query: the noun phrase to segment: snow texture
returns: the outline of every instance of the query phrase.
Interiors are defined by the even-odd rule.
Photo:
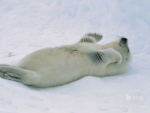
[[[53,47],[68,44],[72,44],[78,42],[83,35],[88,32],[97,32],[103,34],[103,39],[100,43],[104,44],[109,41],[113,40],[118,36],[123,36],[129,38],[129,45],[133,55],[133,59],[129,70],[123,74],[101,78],[88,76],[72,83],[57,87],[47,88],[43,89],[26,86],[22,84],[0,78],[0,113],[74,113],[150,113],[150,12],[150,1],[148,0],[95,0],[1,0],[0,3],[0,64],[9,64],[16,65],[22,57],[35,50],[47,47]]]

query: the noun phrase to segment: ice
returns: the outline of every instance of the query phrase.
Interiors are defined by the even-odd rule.
[[[88,76],[72,83],[57,87],[47,88],[44,89],[29,87],[19,83],[0,78],[0,113],[25,113],[29,112],[34,113],[150,113],[150,76],[149,78],[150,70],[150,29],[150,1],[146,0],[112,0],[114,1],[106,0],[57,0],[1,0],[0,3],[0,64],[11,64],[16,65],[22,57],[35,50],[47,47],[52,47],[75,43],[79,41],[82,36],[88,32],[97,32],[103,34],[103,40],[99,43],[105,43],[114,39],[118,36],[123,36],[129,38],[129,45],[133,55],[133,59],[131,65],[126,73],[114,76],[100,78]],[[127,97],[131,97],[128,101]]]

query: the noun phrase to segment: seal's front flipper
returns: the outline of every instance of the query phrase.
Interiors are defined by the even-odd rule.
[[[93,43],[97,43],[98,42],[102,39],[102,35],[101,34],[93,33],[88,33],[84,35],[79,42]]]
[[[96,64],[102,63],[107,65],[111,63],[115,63],[120,64],[122,61],[122,57],[120,53],[115,50],[111,48],[107,49],[98,51],[95,51],[87,53],[88,58],[94,63],[98,63]]]

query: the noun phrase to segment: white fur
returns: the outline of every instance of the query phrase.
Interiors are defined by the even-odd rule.
[[[119,43],[120,39],[118,40],[104,45],[100,45],[92,43],[78,43],[76,44],[59,47],[53,48],[48,48],[36,51],[28,55],[19,62],[18,67],[10,66],[0,66],[0,72],[1,72],[0,76],[5,78],[8,79],[9,77],[9,73],[12,73],[17,74],[15,77],[18,77],[18,74],[23,77],[18,81],[28,85],[32,85],[38,87],[45,87],[62,85],[79,79],[83,77],[88,75],[101,77],[104,76],[113,75],[118,74],[124,72],[127,68],[130,62],[131,57],[130,52],[128,54],[125,47],[123,48],[119,46]],[[91,60],[93,58],[88,55],[94,54],[92,53],[95,52],[99,52],[103,54],[102,58],[103,62],[98,63]],[[9,70],[8,76],[7,74],[5,75],[1,73],[8,72]]]

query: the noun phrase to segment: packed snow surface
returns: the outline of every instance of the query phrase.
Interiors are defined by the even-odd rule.
[[[0,64],[7,64],[16,65],[22,57],[36,50],[47,47],[52,47],[75,43],[78,42],[83,35],[88,32],[97,32],[103,34],[103,40],[98,43],[103,44],[113,40],[119,36],[123,36],[129,38],[129,44],[133,58],[132,62],[127,72],[123,74],[101,78],[88,76],[72,83],[57,87],[47,88],[42,89],[26,86],[20,83],[0,78],[0,113],[150,113],[150,0],[81,0],[0,0]]]

